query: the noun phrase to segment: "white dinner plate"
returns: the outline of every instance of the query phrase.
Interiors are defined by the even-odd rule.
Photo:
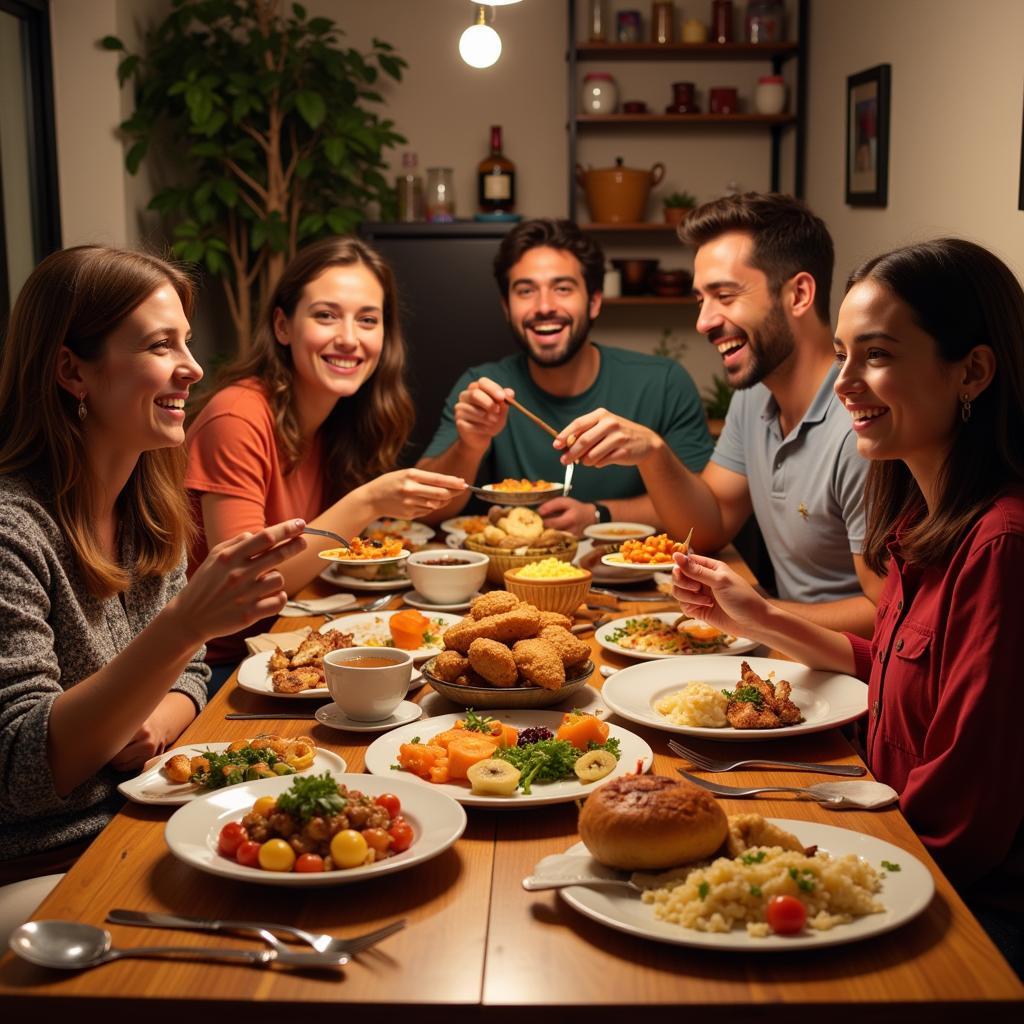
[[[805,722],[774,729],[748,729],[697,727],[674,724],[654,709],[654,702],[680,690],[690,682],[704,682],[716,689],[735,689],[740,679],[740,661],[732,655],[711,655],[698,658],[661,660],[628,667],[616,673],[605,682],[602,692],[605,701],[614,712],[627,720],[675,733],[728,742],[758,740],[782,740],[792,736],[813,733],[850,722],[867,711],[867,684],[850,676],[812,669],[795,662],[765,658],[745,658],[752,670],[763,678],[773,671],[775,680],[786,679],[792,684],[791,700],[801,709]]]
[[[674,622],[679,618],[680,612],[663,612],[659,613],[642,613],[615,619],[596,630],[595,637],[599,646],[610,652],[645,661],[694,656],[708,657],[712,655],[696,651],[676,654],[634,649],[622,646],[611,639],[612,635],[631,621],[647,618],[656,619],[667,624]],[[736,636],[725,650],[714,653],[723,654],[738,654],[751,651],[760,645],[757,641]]]
[[[182,805],[193,801],[211,792],[188,783],[175,783],[164,775],[160,768],[172,757],[181,754],[191,757],[209,752],[222,752],[231,745],[227,742],[193,744],[174,748],[152,759],[153,763],[139,775],[118,785],[119,792],[132,801],[145,804],[168,805]],[[328,770],[337,773],[345,772],[347,765],[346,760],[331,751],[318,747],[312,764],[309,768],[293,774],[320,774]]]
[[[570,802],[583,798],[595,788],[595,784],[584,784],[575,778],[552,783],[534,784],[530,796],[517,791],[516,795],[508,797],[472,794],[467,781],[442,784],[435,784],[405,772],[396,772],[391,766],[396,764],[400,746],[418,736],[425,743],[434,735],[452,728],[457,720],[466,717],[464,711],[414,723],[391,731],[375,740],[367,749],[365,755],[365,769],[374,775],[393,779],[396,774],[422,787],[440,791],[467,806],[513,807]],[[602,782],[634,772],[639,759],[643,764],[643,771],[648,771],[653,761],[653,751],[639,736],[612,724],[608,738],[618,738],[620,743],[620,759],[615,769]],[[553,734],[562,722],[563,712],[545,711],[492,710],[485,713],[490,717],[521,729],[529,727],[547,727]]]
[[[433,538],[434,530],[431,526],[420,522],[404,519],[391,519],[386,517],[371,522],[362,532],[365,537],[377,532],[395,535],[412,545],[419,546],[427,543]]]
[[[630,522],[611,521],[606,523],[595,523],[588,526],[583,530],[583,536],[601,543],[619,544],[628,539],[642,539],[654,535],[658,532],[655,527],[649,524]]]
[[[439,529],[444,532],[450,534],[460,534],[464,536],[467,534],[466,525],[470,520],[482,520],[487,523],[487,516],[459,516],[442,521],[439,525]]]
[[[422,708],[412,701],[402,700],[393,714],[384,719],[373,721],[351,720],[333,701],[317,709],[314,716],[318,722],[330,728],[352,732],[379,732],[386,731],[419,719],[423,712]]]
[[[601,565],[618,570],[627,571],[632,574],[641,573],[652,575],[655,570],[671,571],[674,563],[672,561],[655,563],[634,563],[626,561],[620,552],[615,552],[602,556]]]
[[[563,494],[563,485],[553,483],[551,487],[542,490],[512,491],[496,490],[493,483],[473,488],[473,493],[486,502],[513,507],[523,506],[528,507],[536,506]]]
[[[357,613],[341,616],[326,623],[320,627],[319,632],[339,631],[353,634],[353,646],[374,646],[393,647],[388,621],[399,612],[390,610],[370,613]],[[461,621],[462,616],[439,612],[426,616],[431,621],[427,635],[432,638],[430,643],[409,651],[415,662],[421,662],[439,653],[442,649],[441,634],[449,627]]]
[[[385,566],[405,561],[411,553],[408,549],[403,548],[394,556],[375,558],[346,558],[333,555],[330,553],[338,548],[318,552],[318,557],[325,561],[337,564],[343,567],[347,566],[363,568]]]
[[[325,687],[314,688],[294,693],[284,693],[274,690],[268,666],[272,652],[260,652],[246,658],[240,665],[238,675],[238,684],[240,688],[259,695],[285,699],[326,700],[330,698],[330,691]],[[410,682],[409,691],[423,684],[422,674],[414,668]]]
[[[404,564],[399,564],[397,575],[391,578],[367,580],[352,576],[342,571],[342,563],[333,563],[320,573],[320,578],[331,585],[353,590],[366,591],[396,591],[412,587],[413,585],[405,570]]]
[[[643,903],[639,893],[623,888],[591,888],[572,886],[560,890],[560,895],[570,907],[600,923],[635,936],[678,945],[744,952],[779,952],[840,945],[879,935],[901,926],[925,910],[934,894],[934,881],[927,867],[904,849],[861,832],[813,822],[781,819],[768,820],[794,834],[805,845],[815,845],[836,857],[852,853],[864,858],[877,870],[883,870],[881,861],[898,864],[899,872],[886,871],[878,897],[886,908],[883,912],[865,915],[826,931],[805,928],[800,934],[788,936],[772,935],[761,938],[750,937],[743,926],[726,933],[702,932],[657,919],[652,905]],[[571,855],[585,855],[588,851],[581,841],[565,852]]]
[[[599,558],[591,557],[596,543],[591,539],[585,539],[580,542],[573,560],[573,564],[591,571],[594,583],[627,584],[641,583],[653,577],[654,573],[650,570],[644,573],[621,567],[617,568],[606,566]]]
[[[480,591],[476,592],[468,599],[462,602],[437,604],[428,601],[417,591],[413,590],[406,594],[402,595],[403,602],[411,607],[425,611],[445,611],[452,612],[468,610],[473,599],[480,596]]]
[[[546,710],[563,713],[574,710],[592,714],[603,721],[611,716],[611,712],[606,706],[599,691],[586,684],[560,703],[549,706]],[[465,717],[464,707],[447,699],[435,690],[431,690],[422,697],[420,705],[426,718],[433,718],[457,713],[458,717]],[[485,714],[492,713],[486,710]]]
[[[350,869],[316,873],[275,872],[244,866],[217,853],[219,831],[230,821],[240,821],[260,796],[277,796],[289,788],[291,780],[285,777],[241,784],[208,794],[182,807],[171,816],[165,827],[165,839],[171,852],[186,864],[208,873],[250,883],[303,887],[351,884],[370,878],[401,871],[435,857],[454,844],[464,831],[467,821],[464,810],[458,803],[435,789],[413,785],[404,778],[377,779],[363,774],[338,774],[335,781],[371,796],[392,792],[399,797],[402,815],[412,827],[415,839],[407,851],[373,864]]]

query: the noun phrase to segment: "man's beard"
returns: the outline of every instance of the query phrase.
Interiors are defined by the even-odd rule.
[[[571,319],[563,317],[533,318],[521,326],[510,321],[509,326],[518,347],[538,366],[546,368],[555,368],[563,366],[572,360],[584,345],[588,337],[592,321],[588,314],[584,313],[581,320],[571,332],[563,350],[547,354],[537,354],[531,347],[526,336],[527,325],[549,322],[557,322],[571,324]]]
[[[779,303],[775,302],[755,332],[744,332],[749,355],[746,368],[733,373],[726,367],[727,383],[735,390],[747,389],[762,381],[779,367],[792,354],[795,344],[794,337]],[[710,334],[709,340],[714,341]]]

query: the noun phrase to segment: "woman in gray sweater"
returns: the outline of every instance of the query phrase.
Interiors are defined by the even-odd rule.
[[[15,305],[0,360],[0,883],[62,869],[110,819],[120,802],[115,789],[120,776],[171,745],[205,703],[208,670],[202,660],[207,638],[231,633],[280,610],[286,599],[276,565],[303,550],[302,521],[293,520],[217,545],[186,586],[184,552],[192,530],[184,488],[184,410],[189,390],[203,375],[189,350],[192,288],[176,268],[145,255],[93,245],[54,253],[31,274]]]

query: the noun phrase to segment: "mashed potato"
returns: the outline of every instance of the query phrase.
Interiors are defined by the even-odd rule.
[[[643,901],[653,905],[656,918],[704,932],[727,932],[742,923],[753,938],[772,934],[763,914],[768,901],[776,895],[790,895],[802,900],[807,910],[809,928],[826,931],[838,924],[848,923],[856,917],[885,911],[875,894],[882,888],[879,875],[867,862],[851,853],[837,859],[820,850],[813,856],[777,847],[757,847],[734,859],[721,857],[706,866],[693,869],[682,881],[643,892]]]
[[[728,724],[726,716],[727,699],[721,691],[701,682],[693,682],[680,690],[654,702],[654,709],[674,724],[698,727],[724,727]]]

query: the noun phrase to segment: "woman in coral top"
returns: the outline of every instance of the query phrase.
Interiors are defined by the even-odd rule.
[[[685,610],[731,632],[756,637],[813,667],[855,674],[869,684],[864,756],[874,775],[899,791],[901,811],[1019,972],[1021,968],[1024,750],[1020,742],[1020,677],[1024,646],[1019,594],[1024,572],[1024,291],[1010,270],[992,254],[968,241],[941,238],[869,260],[852,274],[839,316],[835,346],[841,369],[834,388],[853,418],[859,453],[871,461],[865,494],[868,524],[864,555],[869,568],[887,575],[871,642],[814,625],[770,605],[720,562],[697,555],[676,556],[675,595]]]
[[[410,432],[415,412],[404,382],[405,348],[400,328],[395,282],[390,268],[370,246],[351,238],[329,238],[303,249],[286,267],[256,331],[251,349],[222,373],[218,389],[189,428],[187,484],[202,531],[189,563],[199,565],[208,548],[240,532],[261,530],[266,523],[299,516],[313,525],[351,538],[381,514],[412,519],[449,502],[466,484],[458,478],[416,469],[395,470],[396,460]],[[308,549],[279,566],[289,596],[308,584],[324,567],[317,554],[335,543],[310,537]],[[217,685],[244,654],[240,635],[210,641],[208,657]]]

